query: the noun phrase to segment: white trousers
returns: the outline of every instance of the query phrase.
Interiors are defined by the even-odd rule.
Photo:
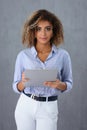
[[[29,97],[23,94],[21,94],[19,99],[17,103],[17,105],[15,111],[15,119],[17,127],[17,130],[57,130],[57,126],[58,114],[58,105],[57,100],[55,101],[45,101],[47,102],[36,101],[33,99],[32,99]]]

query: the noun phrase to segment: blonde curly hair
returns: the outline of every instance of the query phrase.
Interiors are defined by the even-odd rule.
[[[37,26],[38,22],[42,20],[47,21],[51,23],[53,27],[53,36],[51,40],[50,41],[51,44],[55,44],[57,46],[63,42],[64,41],[63,28],[62,24],[58,17],[56,16],[52,13],[47,10],[43,9],[42,9],[35,11],[31,17],[27,19],[25,23],[24,23],[22,35],[22,43],[25,45],[27,45],[27,47],[35,46],[36,42],[35,34],[35,30]]]

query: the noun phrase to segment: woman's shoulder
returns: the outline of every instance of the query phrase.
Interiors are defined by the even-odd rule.
[[[21,57],[28,53],[30,53],[30,48],[28,48],[21,50],[17,55],[17,57]]]
[[[30,48],[26,48],[22,50],[18,53],[18,55],[22,55],[26,53],[26,52],[30,52],[31,49]]]
[[[66,49],[62,48],[58,48],[58,56],[62,59],[63,59],[64,62],[71,61],[71,57],[69,53]]]
[[[69,53],[66,49],[59,47],[61,48],[57,48],[58,52],[59,53],[63,55],[69,55]]]

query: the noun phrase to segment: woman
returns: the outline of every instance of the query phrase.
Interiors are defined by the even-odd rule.
[[[57,106],[58,98],[58,94],[61,92],[65,92],[71,89],[72,87],[72,73],[71,62],[70,57],[67,51],[58,47],[63,41],[64,39],[63,32],[63,28],[60,20],[52,13],[46,10],[39,10],[35,12],[34,12],[32,16],[25,22],[23,31],[22,40],[23,44],[28,46],[27,47],[27,48],[20,52],[17,57],[16,62],[14,76],[13,88],[15,92],[19,93],[20,95],[16,108],[15,113],[15,117],[17,128],[17,130],[57,130],[58,110],[58,104]],[[43,69],[58,69],[58,73],[57,80],[55,81],[47,81],[43,83],[43,86],[39,87],[32,86],[28,87],[25,86],[25,84],[29,79],[25,78],[24,71],[27,69],[38,69],[36,68]]]

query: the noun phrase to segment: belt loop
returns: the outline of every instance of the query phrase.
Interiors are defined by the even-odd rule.
[[[33,99],[34,99],[35,95],[34,97],[34,93],[33,95],[32,93],[30,97]]]
[[[48,102],[48,95],[46,98],[46,102]]]

